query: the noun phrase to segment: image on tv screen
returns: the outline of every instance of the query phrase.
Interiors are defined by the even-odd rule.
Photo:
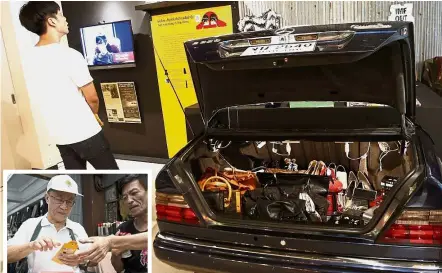
[[[110,23],[94,26],[80,28],[83,52],[89,66],[104,66],[135,63],[134,54],[134,50],[132,29],[130,21],[123,21],[119,22]]]

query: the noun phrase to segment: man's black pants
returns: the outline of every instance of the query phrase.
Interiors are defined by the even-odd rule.
[[[65,169],[77,170],[86,169],[87,161],[96,169],[104,170],[105,169],[118,169],[116,161],[110,149],[110,146],[102,130],[99,133],[86,140],[76,143],[65,145],[57,145],[64,163]]]

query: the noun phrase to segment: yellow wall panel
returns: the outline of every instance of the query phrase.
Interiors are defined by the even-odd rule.
[[[187,142],[186,125],[184,114],[170,84],[167,80],[163,67],[167,70],[170,79],[184,108],[197,103],[197,99],[189,69],[183,43],[188,40],[233,33],[232,12],[231,5],[203,9],[193,10],[152,16],[151,26],[152,30],[153,42],[156,53],[155,58],[164,123],[166,139],[169,157],[173,157]]]

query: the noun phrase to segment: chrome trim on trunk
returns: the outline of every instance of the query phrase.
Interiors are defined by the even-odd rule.
[[[216,249],[218,252],[223,251],[228,255],[233,255],[239,259],[243,256],[253,256],[259,258],[267,259],[271,258],[283,261],[290,259],[291,264],[296,264],[306,266],[312,266],[334,268],[348,268],[370,270],[394,271],[409,272],[434,272],[442,270],[442,263],[411,261],[383,260],[370,258],[368,259],[352,257],[333,256],[329,256],[313,253],[285,252],[283,253],[266,249],[261,249],[235,246],[231,245],[227,246],[218,245],[213,242],[204,242],[192,239],[185,239],[178,237],[159,233],[156,239],[164,243],[179,244],[196,249],[200,251],[206,249],[208,254],[212,255],[209,249]]]

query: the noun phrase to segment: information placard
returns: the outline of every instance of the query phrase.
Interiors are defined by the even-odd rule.
[[[134,82],[115,82],[111,83],[101,83],[101,87],[105,104],[107,116],[109,122],[120,123],[141,123],[141,117]]]
[[[156,15],[152,16],[151,20],[152,36],[155,53],[156,68],[163,115],[168,153],[170,157],[174,155],[187,143],[186,124],[184,115],[171,84],[172,83],[177,94],[184,108],[197,103],[197,100],[183,44],[189,40],[215,36],[233,33],[232,7],[229,5],[216,7],[192,10]],[[167,70],[167,78],[165,71]]]

